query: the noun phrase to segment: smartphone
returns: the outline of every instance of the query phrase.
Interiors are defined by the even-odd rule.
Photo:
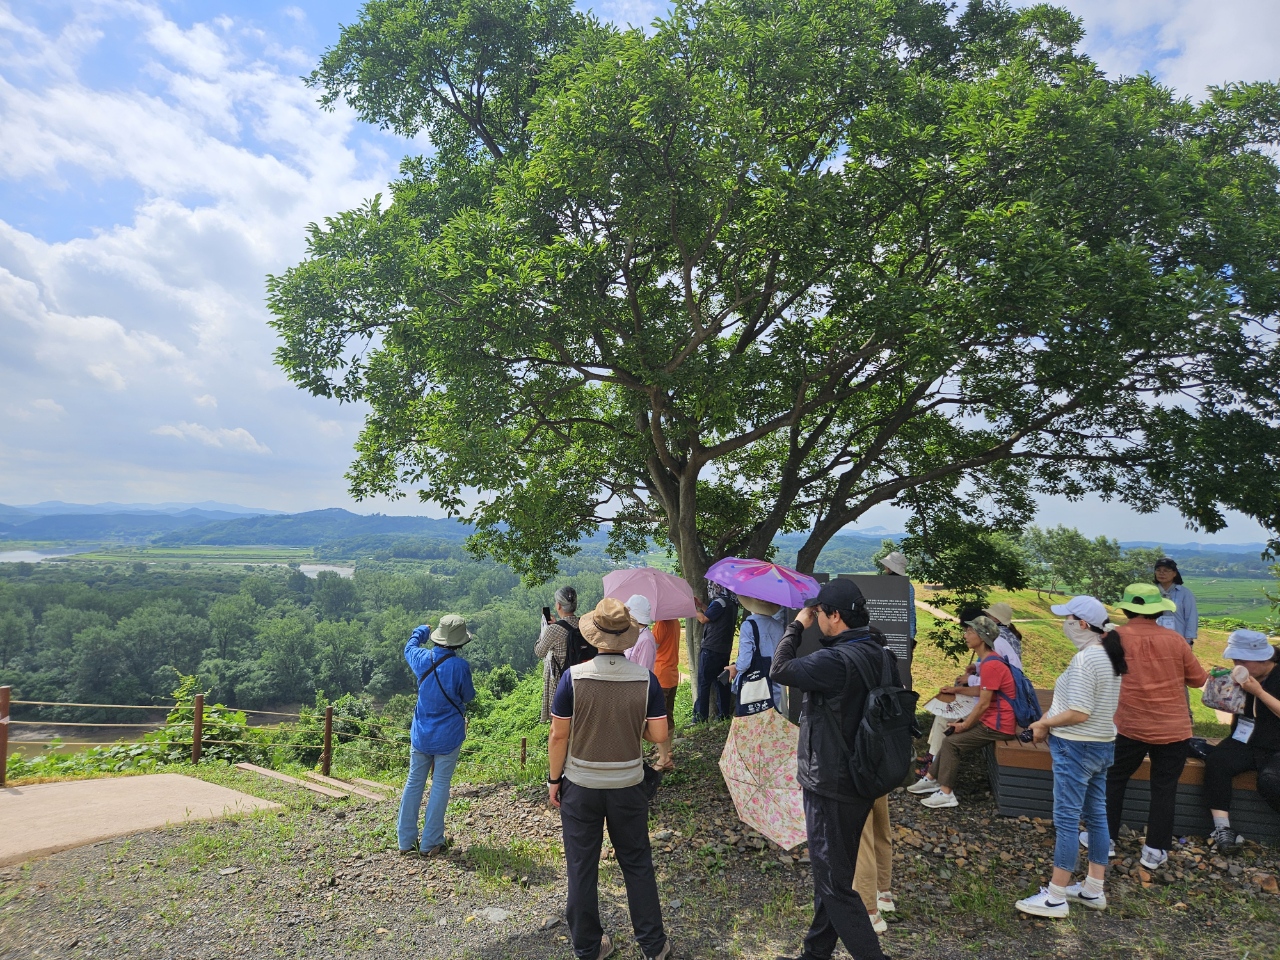
[[[948,725],[944,731],[944,736],[950,736],[954,734],[955,730],[954,725]]]
[[[1034,739],[1034,732],[1030,729],[1026,729],[1017,735],[1018,740],[1023,743],[1031,743]]]
[[[549,624],[553,622],[550,609],[548,606],[542,606],[542,614],[544,621]]]

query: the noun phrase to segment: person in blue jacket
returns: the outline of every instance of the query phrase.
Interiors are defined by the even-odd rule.
[[[442,617],[434,634],[425,623],[414,630],[405,648],[404,655],[418,682],[418,697],[412,723],[410,767],[399,810],[397,829],[400,854],[407,855],[420,851],[423,856],[437,856],[445,847],[444,823],[452,778],[466,733],[465,708],[475,697],[470,665],[456,652],[473,638],[461,616],[451,614]],[[428,774],[432,781],[419,845],[418,816]]]

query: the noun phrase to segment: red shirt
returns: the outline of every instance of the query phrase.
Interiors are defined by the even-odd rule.
[[[1016,722],[1011,702],[1016,696],[1016,687],[1011,670],[999,657],[992,655],[982,660],[979,667],[980,689],[993,691],[992,703],[979,719],[980,724],[998,732],[1012,734],[1016,732]],[[999,696],[1004,693],[1009,699]]]

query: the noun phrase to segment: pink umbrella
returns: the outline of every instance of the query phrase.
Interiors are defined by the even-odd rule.
[[[613,571],[603,577],[605,596],[625,602],[632,596],[638,594],[647,598],[650,602],[652,616],[655,621],[694,617],[696,613],[692,590],[683,579],[656,569],[648,567]]]
[[[807,839],[801,790],[796,781],[798,730],[777,711],[770,709],[751,716],[734,717],[719,764],[729,792],[741,820],[785,849],[790,849]]]
[[[707,579],[726,587],[739,595],[778,604],[788,608],[800,608],[805,600],[818,595],[820,585],[815,579],[790,568],[763,560],[733,558],[723,558],[711,566],[706,575]]]

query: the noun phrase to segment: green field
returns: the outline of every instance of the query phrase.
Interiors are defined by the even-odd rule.
[[[1257,624],[1264,624],[1276,619],[1266,595],[1268,591],[1277,592],[1277,581],[1273,579],[1196,578],[1188,577],[1185,582],[1196,598],[1200,616],[1214,618],[1233,617]]]
[[[89,553],[75,555],[74,560],[105,561],[137,561],[161,563],[187,562],[192,563],[295,563],[312,561],[315,552],[310,548],[294,548],[275,546],[223,546],[194,545],[193,546],[139,547],[123,546],[102,548]]]

